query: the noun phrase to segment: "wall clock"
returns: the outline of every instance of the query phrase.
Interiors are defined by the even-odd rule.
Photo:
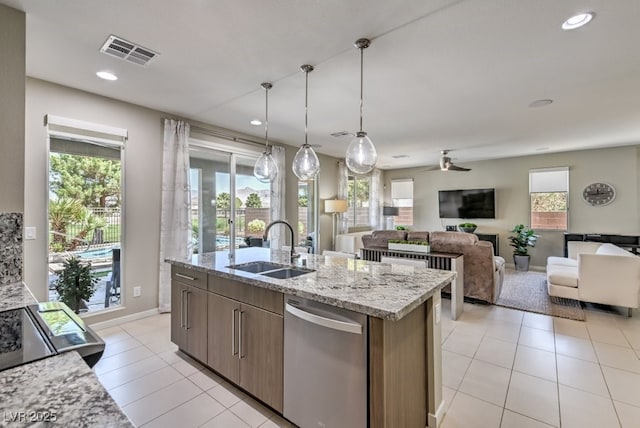
[[[615,196],[615,190],[613,186],[609,184],[605,183],[591,183],[584,188],[582,195],[584,200],[588,203],[593,206],[602,206],[610,204],[614,200]]]

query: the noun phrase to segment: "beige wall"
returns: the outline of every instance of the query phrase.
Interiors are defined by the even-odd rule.
[[[0,135],[0,146],[2,154],[0,158],[0,212],[24,212],[24,198],[25,120],[25,16],[23,12],[0,5],[0,77]]]
[[[474,219],[480,233],[498,233],[500,240],[500,253],[510,264],[512,252],[507,240],[509,232],[515,224],[529,222],[528,169],[568,165],[570,172],[569,217],[569,231],[580,233],[603,233],[640,235],[640,145],[615,148],[579,151],[476,162],[463,163],[473,170],[469,172],[453,172],[427,171],[423,168],[416,168],[385,171],[385,199],[390,202],[390,183],[392,178],[414,178],[414,230],[444,230],[444,225],[461,223],[454,219],[439,220],[437,190],[479,188],[496,188],[496,219]],[[533,266],[544,266],[548,255],[562,255],[563,243],[563,232],[540,231],[540,238],[536,247],[530,251]],[[617,194],[614,203],[604,207],[593,207],[585,203],[581,197],[582,189],[591,182],[608,182],[616,188]]]
[[[127,129],[129,137],[126,144],[124,165],[125,171],[125,231],[123,257],[123,281],[125,285],[125,299],[123,307],[109,314],[91,315],[91,323],[156,308],[158,300],[159,235],[160,225],[162,147],[162,118],[167,116],[161,112],[35,79],[29,78],[27,82],[27,112],[25,194],[25,226],[37,226],[38,240],[25,242],[25,281],[34,291],[39,300],[47,299],[47,244],[46,240],[47,220],[47,136],[42,117],[48,114]],[[291,171],[291,161],[297,150],[293,147],[286,147],[286,187],[288,195],[294,195],[286,200],[286,218],[297,225],[297,180]],[[321,173],[320,198],[324,195],[334,196],[337,185],[337,174],[335,170],[336,159],[320,155],[322,169]],[[324,215],[320,217],[322,238],[321,245],[325,248],[330,247],[330,234],[323,232],[331,228],[330,217],[327,227]],[[132,290],[135,285],[143,288],[141,297],[133,299]]]

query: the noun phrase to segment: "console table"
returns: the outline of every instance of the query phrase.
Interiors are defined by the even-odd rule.
[[[564,233],[564,257],[568,257],[568,247],[567,243],[570,241],[576,241],[595,242],[610,243],[629,250],[631,252],[637,255],[640,247],[640,236],[626,235],[595,234]]]
[[[459,254],[432,252],[425,253],[391,250],[384,248],[361,248],[361,257],[363,260],[380,262],[382,257],[390,257],[407,258],[421,260],[427,260],[429,268],[453,271],[457,274],[456,278],[451,281],[451,314],[453,320],[457,320],[463,311],[464,295],[464,274],[463,255]]]

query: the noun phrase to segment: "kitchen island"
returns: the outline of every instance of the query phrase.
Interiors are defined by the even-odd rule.
[[[68,427],[132,427],[131,423],[101,384],[98,379],[77,352],[71,351],[8,369],[0,372],[0,426],[41,426],[56,425]],[[0,286],[0,311],[18,308],[37,303],[28,289],[22,282]]]
[[[293,263],[297,271],[307,271],[300,276],[278,279],[278,269],[290,265],[288,252],[252,247],[235,251],[235,263],[230,264],[227,251],[197,255],[189,260],[167,260],[172,266],[172,339],[182,350],[276,410],[282,413],[283,391],[283,330],[284,294],[299,297],[366,315],[368,336],[368,426],[373,427],[437,427],[444,414],[441,371],[440,290],[455,278],[455,272],[305,254]],[[257,261],[271,262],[272,276],[244,271]]]

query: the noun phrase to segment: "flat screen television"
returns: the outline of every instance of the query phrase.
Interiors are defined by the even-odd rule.
[[[443,190],[438,191],[439,201],[439,218],[445,218],[476,219],[485,218],[495,218],[495,189],[492,188],[488,189]]]

